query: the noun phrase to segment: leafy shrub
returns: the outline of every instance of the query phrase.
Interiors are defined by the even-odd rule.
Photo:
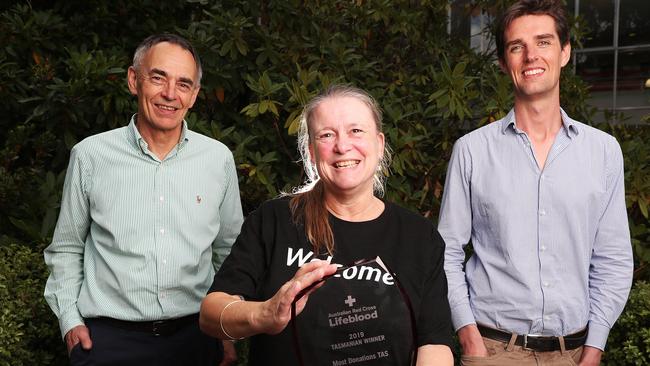
[[[650,146],[647,142],[650,137],[650,124],[645,123],[640,125],[604,125],[600,127],[615,136],[621,145],[624,158],[625,174],[626,202],[633,249],[635,258],[635,279],[650,280],[650,213]]]
[[[502,117],[512,105],[510,80],[495,66],[493,53],[477,53],[447,31],[448,0],[313,1],[281,0],[164,1],[142,0],[68,0],[19,2],[0,5],[0,135],[0,248],[26,254],[26,248],[8,245],[15,242],[34,249],[32,267],[24,263],[25,276],[31,279],[43,259],[36,253],[51,240],[60,201],[63,180],[71,146],[87,136],[127,124],[137,104],[126,88],[125,73],[136,45],[149,34],[175,31],[192,41],[201,56],[204,68],[201,93],[187,119],[191,128],[226,143],[235,155],[244,210],[248,212],[265,200],[300,183],[303,174],[296,162],[295,136],[298,114],[303,104],[330,82],[349,82],[370,91],[385,111],[385,134],[395,153],[388,183],[387,198],[435,219],[438,213],[447,163],[453,143],[464,132]],[[650,203],[650,147],[650,127],[599,126],[618,136],[625,154],[627,199],[638,278],[648,278],[647,264],[650,260],[650,223],[647,216]],[[37,336],[14,313],[4,314],[2,341],[21,342],[50,334],[53,338],[32,349],[48,350],[54,364],[62,347],[49,311],[37,312],[33,322],[53,327]],[[568,67],[562,73],[561,101],[570,115],[589,124],[595,111],[587,105],[588,88]],[[497,10],[509,4],[511,0],[476,0],[472,6]],[[34,304],[42,304],[42,282],[34,282],[30,289]],[[5,292],[20,287],[16,275],[2,282]],[[37,352],[27,348],[10,352]]]
[[[607,349],[604,355],[603,366],[613,366],[630,365],[641,366],[650,364],[650,283],[643,281],[637,281],[633,287],[627,304],[623,313],[611,331],[609,336]]]
[[[58,323],[42,296],[47,275],[47,270],[40,250],[36,251],[21,245],[12,244],[0,247],[0,302],[2,306],[0,310],[0,366],[21,366],[65,364],[67,360],[65,349],[58,330]]]

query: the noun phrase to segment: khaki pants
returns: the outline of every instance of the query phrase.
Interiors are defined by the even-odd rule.
[[[461,356],[461,365],[464,366],[576,366],[580,359],[583,347],[579,347],[572,350],[545,352],[539,352],[533,351],[514,345],[514,339],[508,344],[483,337],[483,339],[489,353],[489,357],[465,356]]]

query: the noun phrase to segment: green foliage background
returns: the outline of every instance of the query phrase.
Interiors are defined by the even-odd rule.
[[[234,151],[245,212],[254,209],[260,202],[301,183],[302,169],[296,164],[295,135],[300,107],[323,87],[332,82],[348,82],[372,92],[385,111],[385,134],[395,153],[386,197],[433,219],[437,218],[447,162],[454,140],[467,131],[504,116],[511,106],[510,83],[494,63],[494,54],[473,52],[466,41],[447,33],[447,0],[309,1],[287,0],[212,1],[90,0],[44,1],[33,0],[0,6],[0,210],[0,365],[65,364],[64,348],[58,336],[57,324],[41,297],[46,273],[40,251],[51,239],[59,208],[61,190],[70,148],[84,137],[127,124],[137,104],[126,88],[125,74],[136,45],[149,34],[174,31],[193,41],[203,61],[204,75],[198,101],[187,119],[191,128],[222,141]],[[648,206],[650,202],[649,129],[645,124],[625,125],[604,124],[599,127],[619,137],[625,155],[627,200],[636,261],[636,279],[648,279],[647,264],[650,260]],[[607,365],[641,364],[619,350],[633,349],[647,360],[650,354],[647,316],[650,300],[637,294],[635,304],[624,315],[637,320],[620,321],[610,341]],[[562,77],[562,104],[572,117],[590,123],[596,112],[585,102],[589,94],[584,83],[567,68]],[[511,2],[506,0],[476,0],[472,6],[496,11]],[[578,44],[582,30],[576,25],[573,33]],[[632,327],[638,336],[623,338]],[[647,294],[647,286],[635,291]]]

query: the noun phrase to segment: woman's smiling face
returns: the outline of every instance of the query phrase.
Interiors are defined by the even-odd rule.
[[[374,178],[379,162],[384,150],[384,136],[377,128],[377,124],[369,107],[359,99],[347,96],[334,96],[326,99],[317,106],[309,123],[310,147],[310,153],[326,191],[335,195],[343,194],[347,195],[367,193],[372,194]]]

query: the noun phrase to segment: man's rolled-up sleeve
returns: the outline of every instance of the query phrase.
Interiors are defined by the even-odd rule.
[[[240,232],[243,221],[242,209],[237,175],[233,156],[230,152],[225,160],[225,164],[224,168],[226,189],[219,209],[220,225],[219,231],[213,243],[213,265],[216,273],[217,272],[230,252],[232,246]]]
[[[82,152],[76,146],[72,151],[64,185],[61,207],[52,242],[44,251],[45,261],[50,270],[50,274],[46,284],[44,295],[46,300],[54,313],[58,317],[62,338],[71,328],[85,323],[77,308],[77,300],[84,277],[83,272],[83,261],[85,242],[89,229],[90,223],[89,200],[87,192],[89,179],[89,165],[83,161]]]
[[[607,189],[602,211],[593,247],[589,273],[589,293],[590,301],[589,330],[586,345],[604,350],[609,331],[622,312],[628,297],[632,281],[633,267],[633,259],[625,200],[623,158],[619,144],[612,138],[605,155],[607,160]]]
[[[448,296],[454,329],[457,330],[466,325],[475,323],[475,319],[469,303],[468,289],[463,268],[465,257],[464,247],[469,241],[471,236],[472,220],[470,188],[471,167],[471,158],[464,139],[460,138],[454,146],[447,173],[441,207],[438,230],[445,242],[446,247],[445,252],[444,267],[448,283]]]

